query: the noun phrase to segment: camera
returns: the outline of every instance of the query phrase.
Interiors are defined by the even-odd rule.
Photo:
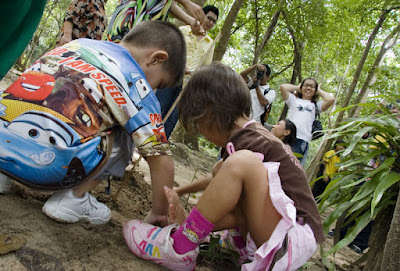
[[[263,78],[265,74],[265,71],[259,70],[257,68],[257,79],[259,80]]]

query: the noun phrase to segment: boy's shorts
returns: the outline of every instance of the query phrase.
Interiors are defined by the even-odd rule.
[[[277,211],[283,216],[272,234],[269,240],[262,245],[258,249],[250,235],[248,233],[246,248],[252,261],[251,263],[242,265],[242,270],[296,270],[302,266],[314,253],[317,247],[316,239],[312,230],[308,224],[304,224],[301,218],[296,218],[296,209],[293,202],[284,192],[282,188],[280,178],[278,174],[279,163],[273,162],[267,162],[263,164],[268,169],[269,187],[269,191],[272,202]]]
[[[120,127],[114,127],[112,131],[114,135],[114,142],[111,155],[110,155],[109,159],[103,168],[92,179],[98,179],[102,180],[107,179],[108,176],[111,175],[119,177],[122,177],[125,171],[126,166],[130,163],[134,147],[134,143],[130,136],[126,130]]]

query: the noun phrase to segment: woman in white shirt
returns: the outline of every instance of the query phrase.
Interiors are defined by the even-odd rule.
[[[297,129],[297,134],[296,143],[294,144],[293,151],[301,155],[299,159],[303,166],[307,156],[310,141],[312,138],[312,125],[315,119],[316,111],[316,107],[319,113],[325,111],[334,103],[335,98],[331,94],[326,92],[319,88],[316,80],[312,78],[306,78],[299,85],[295,85],[287,83],[280,86],[280,90],[282,97],[289,109],[288,117],[287,118],[295,124]],[[316,102],[319,96],[324,100]]]

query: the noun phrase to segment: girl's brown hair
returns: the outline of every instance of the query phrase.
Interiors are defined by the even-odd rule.
[[[198,132],[198,122],[200,121],[209,126],[216,123],[218,129],[222,132],[230,131],[234,128],[235,122],[240,116],[249,116],[251,108],[251,102],[249,90],[241,76],[229,67],[219,62],[215,62],[208,66],[202,67],[197,71],[193,75],[185,87],[183,91],[181,99],[178,105],[179,118],[183,127],[190,132]]]

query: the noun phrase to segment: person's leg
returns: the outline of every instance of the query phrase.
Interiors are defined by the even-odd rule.
[[[115,139],[113,147],[108,161],[91,180],[82,183],[74,188],[54,193],[46,202],[41,209],[45,214],[54,219],[61,222],[74,223],[82,220],[90,222],[92,224],[103,224],[108,222],[111,216],[111,210],[104,204],[97,201],[95,197],[88,192],[95,188],[102,180],[107,179],[109,175],[122,176],[126,167],[130,160],[132,155],[132,140],[129,135],[124,129],[119,127],[112,130]]]
[[[308,150],[308,143],[303,140],[296,138],[295,144],[294,144],[293,148],[293,152],[300,155],[300,157],[298,157],[298,159],[302,165],[304,165],[306,158]]]
[[[166,88],[157,90],[156,95],[159,101],[161,108],[161,112],[163,120],[171,108],[173,104],[177,98],[181,89],[180,87],[168,87]],[[164,127],[167,138],[169,138],[172,132],[173,131],[178,120],[178,113],[176,109],[175,108],[164,124]]]
[[[190,213],[179,228],[175,224],[162,228],[151,225],[138,220],[132,220],[126,223],[123,230],[126,243],[133,253],[144,259],[154,261],[163,266],[176,270],[184,270],[180,267],[194,268],[199,244],[213,229],[214,225],[222,221],[238,207],[242,212],[233,212],[233,214],[245,214],[236,219],[243,220],[258,247],[268,240],[281,218],[272,203],[269,192],[268,177],[266,168],[255,154],[246,150],[242,150],[233,154],[222,164],[220,169],[204,192],[197,205]]]
[[[244,222],[258,247],[268,240],[282,216],[276,210],[272,203],[269,193],[268,178],[267,171],[262,163],[255,154],[249,151],[242,150],[235,153],[228,158],[222,165],[218,173],[211,182],[203,194],[196,206],[200,213],[210,222],[216,224],[238,205],[244,216]]]

